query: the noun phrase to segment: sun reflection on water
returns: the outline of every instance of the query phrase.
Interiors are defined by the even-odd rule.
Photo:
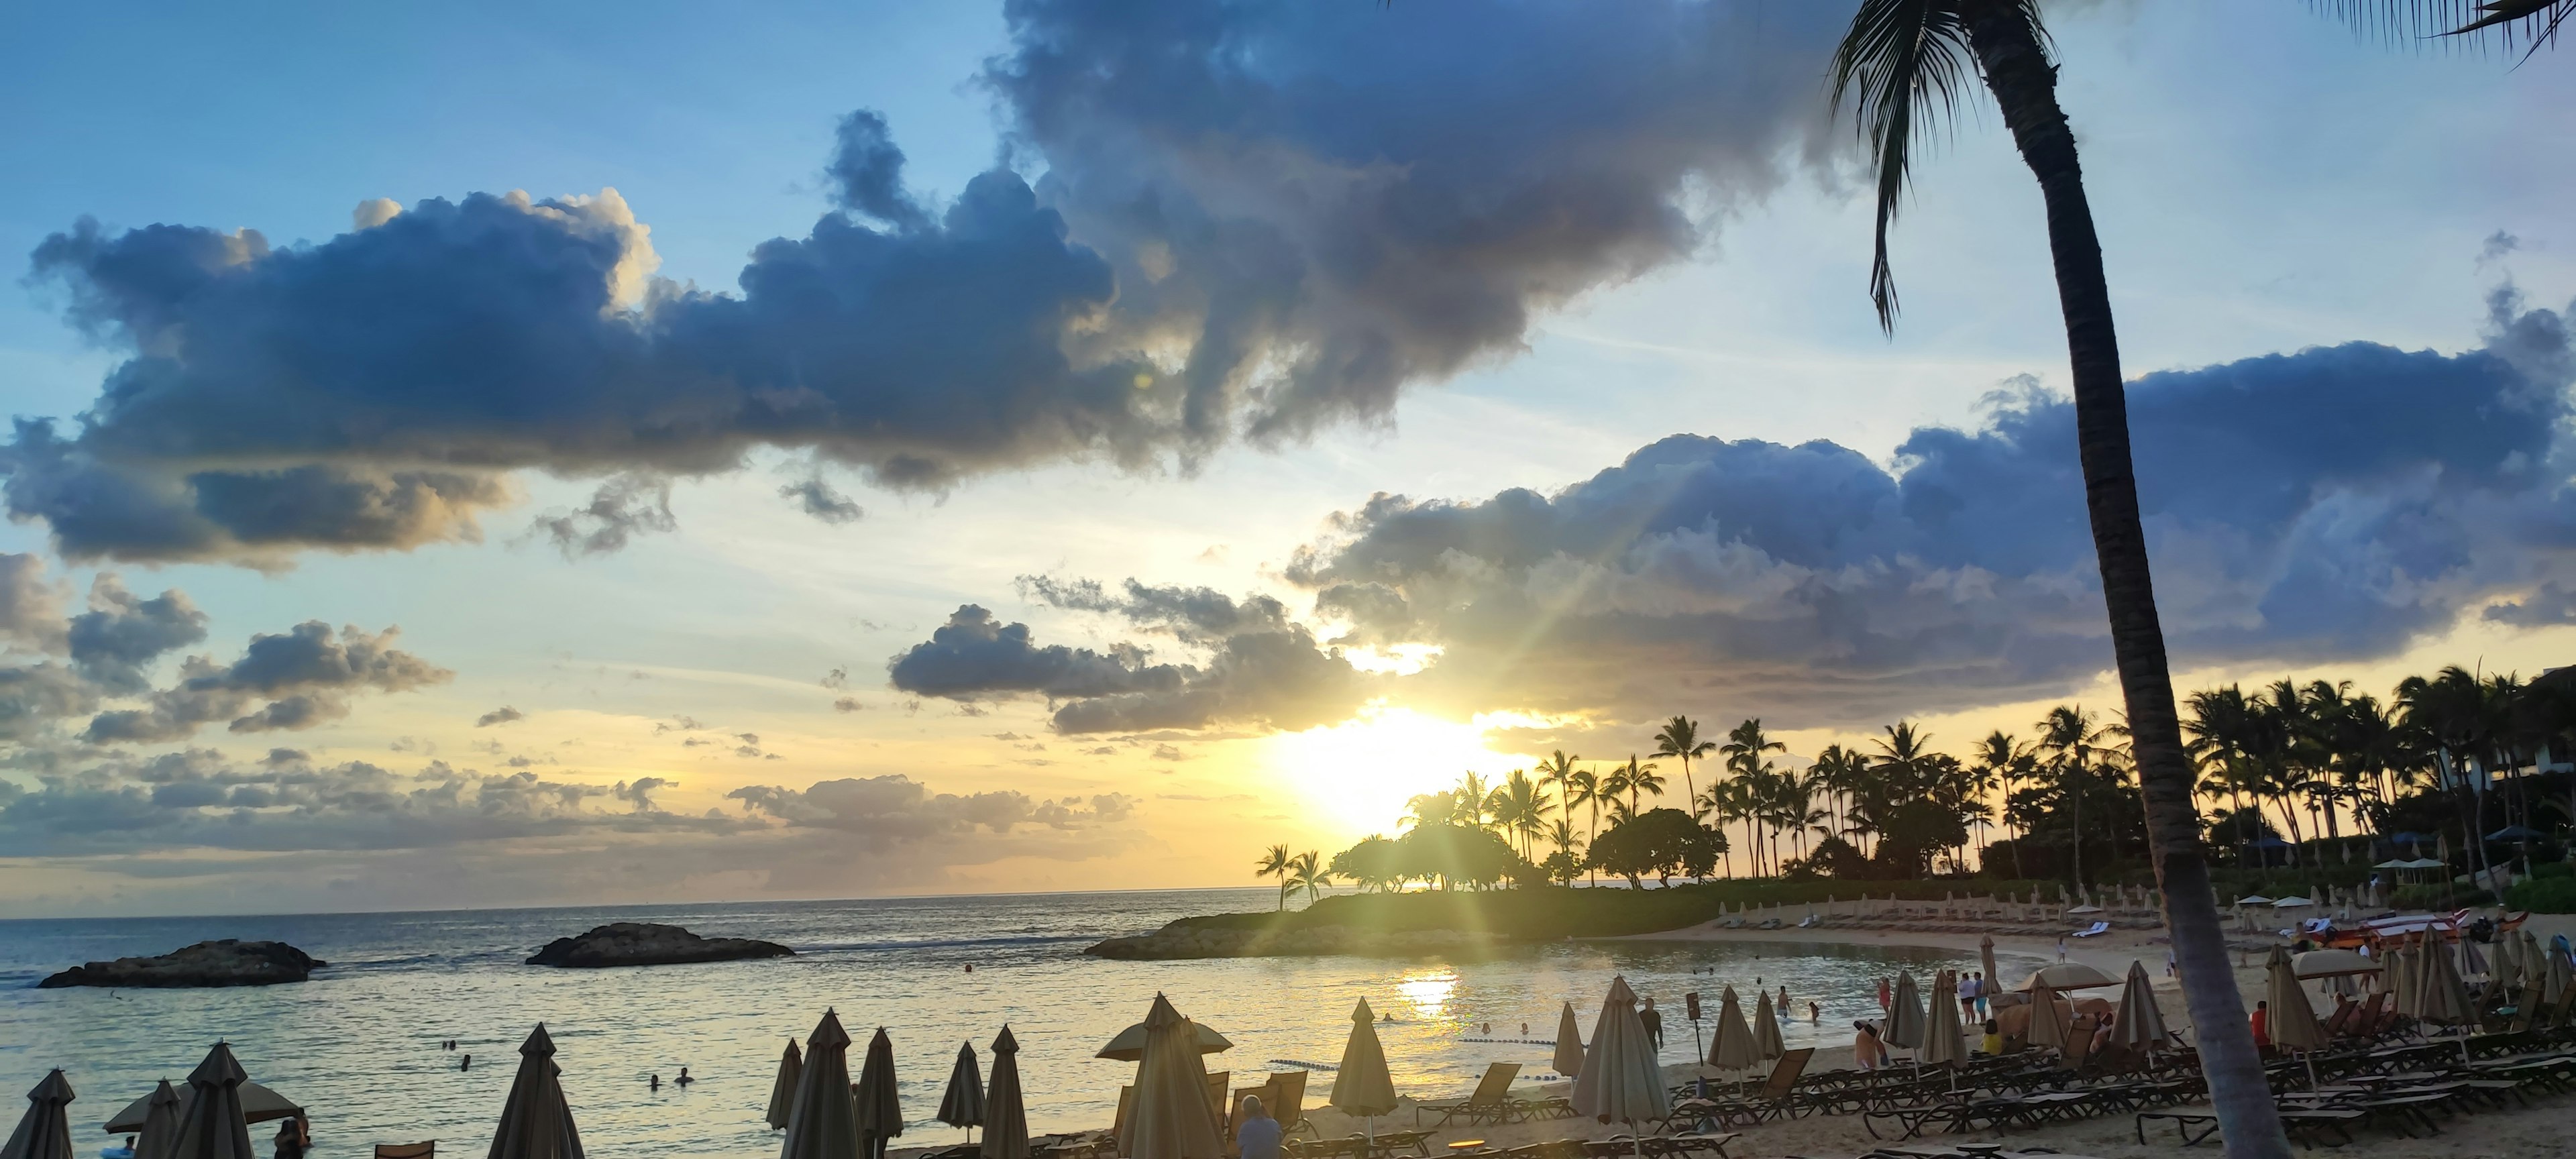
[[[1446,966],[1408,970],[1396,981],[1396,988],[1408,1006],[1410,1019],[1416,1021],[1429,1021],[1443,1019],[1459,981],[1459,974]]]

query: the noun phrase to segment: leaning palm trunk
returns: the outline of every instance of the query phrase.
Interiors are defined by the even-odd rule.
[[[2106,275],[2070,126],[2055,96],[2056,72],[2038,39],[2036,14],[2024,0],[1958,0],[1971,47],[2022,156],[2040,184],[2069,349],[2080,461],[2117,667],[2149,825],[2152,853],[2188,1010],[2198,1030],[2199,1055],[2230,1159],[2286,1159],[2290,1155],[2231,968],[2193,803],[2193,776],[2183,743],[2152,583],[2132,464],[2123,383]]]

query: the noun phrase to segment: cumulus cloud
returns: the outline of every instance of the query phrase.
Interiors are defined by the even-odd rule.
[[[805,513],[827,524],[840,525],[858,521],[865,516],[864,510],[857,502],[817,476],[781,486],[779,493],[781,497],[791,500]]]
[[[525,713],[512,706],[505,705],[482,714],[475,720],[475,727],[480,728],[516,722],[525,719]]]
[[[1010,789],[964,795],[938,793],[902,774],[820,781],[799,792],[780,786],[748,786],[726,794],[748,811],[798,826],[833,830],[871,841],[920,840],[955,835],[977,828],[997,834],[1010,832],[1014,826],[1035,824],[1066,830],[1126,820],[1134,800],[1118,793],[1044,801]]]
[[[148,600],[133,595],[113,574],[102,574],[93,581],[88,611],[70,618],[65,633],[67,651],[78,671],[111,692],[132,693],[147,688],[145,668],[161,656],[204,640],[208,618],[182,591],[168,590]]]
[[[1343,717],[1377,693],[1376,680],[1356,670],[1338,650],[1319,643],[1309,628],[1289,621],[1284,606],[1269,596],[1253,596],[1239,601],[1207,588],[1154,587],[1130,580],[1115,595],[1096,581],[1027,577],[1022,589],[1057,608],[1114,615],[1128,628],[1169,635],[1206,658],[1200,663],[1152,663],[1150,649],[1128,641],[1106,651],[1036,643],[1028,624],[1005,624],[981,606],[964,605],[929,639],[892,659],[888,676],[898,690],[962,701],[1032,693],[1057,704],[1053,727],[1068,734],[1168,729],[1196,730],[1234,723],[1295,730]]]
[[[1289,571],[1356,643],[1418,642],[1445,650],[1433,668],[1407,684],[1417,697],[1499,687],[1524,690],[1538,708],[1649,716],[1681,686],[1756,712],[1845,721],[2055,693],[2106,668],[2110,657],[2067,400],[2027,385],[1998,394],[1979,429],[1919,428],[1899,448],[1892,470],[1841,446],[1672,436],[1553,496],[1517,489],[1472,502],[1381,496],[1340,517],[1335,534],[1301,552]],[[2167,638],[2180,662],[2353,659],[2388,655],[2497,598],[2566,574],[2576,530],[2571,474],[2568,335],[2558,312],[2526,309],[2502,292],[2485,346],[2454,356],[2358,343],[2144,376],[2128,390],[2135,456]],[[2489,613],[2508,622],[2554,614],[2551,587]]]
[[[309,621],[281,634],[254,634],[240,659],[221,665],[208,656],[193,656],[184,661],[176,684],[150,693],[143,708],[104,711],[92,718],[82,738],[94,744],[185,740],[206,723],[230,718],[229,730],[238,733],[307,728],[347,714],[347,697],[360,692],[402,692],[445,682],[453,673],[392,646],[399,630],[393,627],[375,635],[351,625],[336,631],[321,621]]]
[[[60,291],[72,324],[124,355],[72,431],[29,419],[0,451],[8,513],[46,525],[67,557],[286,564],[298,550],[394,550],[477,537],[483,515],[518,498],[514,471],[609,480],[586,508],[542,516],[531,531],[571,556],[611,550],[670,523],[668,480],[737,469],[755,447],[813,453],[884,487],[939,489],[975,474],[1070,458],[1137,468],[1192,462],[1233,437],[1292,438],[1325,423],[1386,415],[1402,386],[1517,352],[1532,318],[1577,296],[1683,258],[1823,147],[1815,80],[1838,17],[1800,5],[1501,3],[1463,24],[1431,5],[1136,5],[1063,0],[1010,6],[1010,42],[979,79],[999,105],[1015,164],[979,175],[942,206],[909,191],[890,126],[865,110],[842,119],[825,171],[834,207],[803,236],[761,243],[728,294],[660,280],[650,231],[615,190],[538,201],[518,192],[360,205],[348,234],[281,247],[257,233],[163,224],[118,232],[84,220],[37,247],[33,277]],[[855,518],[855,502],[817,485],[790,495],[825,519]]]

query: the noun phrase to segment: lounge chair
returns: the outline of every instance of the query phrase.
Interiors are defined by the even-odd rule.
[[[1441,1100],[1419,1103],[1415,1106],[1417,1127],[1421,1126],[1421,1116],[1427,1110],[1442,1117],[1428,1129],[1437,1131],[1454,1120],[1462,1119],[1468,1123],[1487,1122],[1508,1123],[1517,1111],[1508,1092],[1520,1069],[1520,1063],[1492,1062],[1471,1095],[1461,1100]]]
[[[436,1144],[435,1140],[409,1144],[376,1144],[373,1151],[375,1159],[434,1159]]]
[[[1809,914],[1798,923],[1797,928],[1804,929],[1816,927],[1822,923],[1818,915]]]
[[[2072,936],[2079,938],[2085,938],[2103,935],[2110,931],[2112,925],[2106,920],[2096,920],[2089,926],[2083,929],[2073,931]]]
[[[1776,1063],[1773,1071],[1761,1086],[1739,1097],[1722,1099],[1686,1099],[1676,1104],[1665,1122],[1666,1127],[1681,1122],[1696,1124],[1711,1122],[1729,1126],[1755,1124],[1787,1116],[1798,1107],[1794,1097],[1799,1079],[1815,1053],[1815,1047],[1787,1050]]]

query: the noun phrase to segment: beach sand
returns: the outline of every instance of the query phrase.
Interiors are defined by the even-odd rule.
[[[2526,1108],[2479,1112],[2444,1120],[2440,1136],[2411,1140],[2374,1130],[2359,1132],[2354,1146],[2379,1159],[2486,1159],[2568,1155],[2572,1123],[2576,1125],[2576,1096],[2542,1096]],[[1914,1145],[1993,1142],[2107,1159],[2143,1159],[2172,1153],[2178,1148],[2169,1125],[2140,1145],[2132,1116],[2122,1114],[2006,1132],[1990,1131],[1909,1141]],[[1745,1128],[1728,1149],[1736,1159],[1802,1156],[1814,1159],[1857,1156],[1877,1145],[1858,1114],[1801,1118]],[[1913,946],[1975,952],[1980,934],[1891,930],[1722,930],[1710,925],[1626,939]],[[2068,939],[2066,956],[2122,977],[2132,960],[2145,962],[2170,1025],[2188,1026],[2177,983],[2165,976],[2162,932],[2121,930],[2093,939]],[[1427,1144],[1432,1155],[1443,1155],[1449,1143],[1480,1139],[1497,1148],[1561,1138],[1601,1138],[1627,1132],[1627,1125],[1566,1119],[1444,1129]],[[1325,1138],[1358,1133],[1365,1124],[1322,1105],[1329,1091],[1329,1076],[1319,1075],[1309,1097],[1308,1118]],[[2053,938],[1996,936],[1997,951],[2055,958],[2058,946]],[[2235,973],[2249,1009],[2263,989],[2262,955],[2250,955]],[[2576,917],[2536,915],[2528,926],[2544,941],[2557,932],[2576,936]],[[1818,1050],[1809,1073],[1851,1066],[1851,1050],[1847,1047]],[[1395,1113],[1375,1121],[1379,1131],[1413,1128],[1415,1099],[1407,1097]],[[1668,1066],[1667,1080],[1677,1086],[1703,1074],[1715,1080],[1733,1077],[1715,1071]],[[1516,1095],[1565,1095],[1571,1083],[1518,1086]],[[2214,1138],[2197,1149],[2212,1156],[2222,1153]],[[1464,1097],[1464,1090],[1438,1096]]]

